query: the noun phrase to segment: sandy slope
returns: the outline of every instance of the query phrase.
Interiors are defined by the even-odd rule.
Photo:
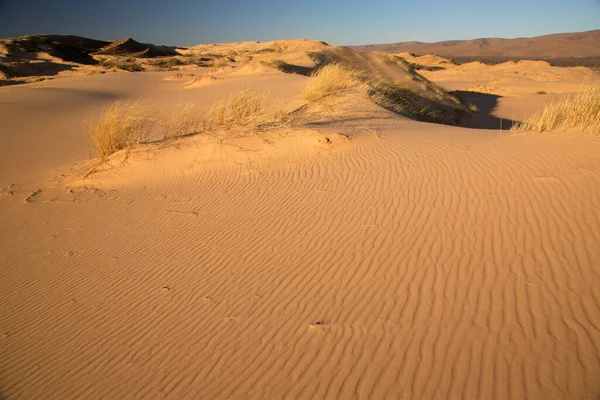
[[[76,174],[91,147],[77,122],[116,97],[141,98],[158,110],[175,106],[182,99],[207,103],[243,86],[270,87],[274,98],[295,102],[307,77],[281,74],[226,75],[217,83],[186,90],[186,81],[164,79],[168,73],[84,77],[53,82],[46,87],[27,85],[0,90],[1,114],[0,283],[0,398],[453,398],[593,398],[600,393],[600,297],[594,289],[600,285],[600,156],[599,138],[565,134],[557,136],[507,136],[496,130],[472,130],[402,120],[287,132],[226,141],[201,136],[151,146],[133,154],[128,163],[81,182]],[[82,141],[66,149],[67,140]],[[28,198],[35,187],[43,190]]]

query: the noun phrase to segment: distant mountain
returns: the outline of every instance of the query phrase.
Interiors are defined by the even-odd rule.
[[[350,46],[358,50],[370,52],[399,53],[403,52],[414,53],[420,55],[433,53],[441,56],[458,60],[465,60],[496,61],[501,62],[511,59],[542,59],[547,60],[558,59],[600,59],[600,30],[586,31],[588,32],[554,34],[528,38],[507,39],[497,38],[482,38],[470,40],[454,40],[431,43],[417,42],[404,42],[389,44],[380,44],[360,46]]]

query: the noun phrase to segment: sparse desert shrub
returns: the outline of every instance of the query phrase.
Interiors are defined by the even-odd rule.
[[[408,70],[418,70],[437,71],[446,70],[446,68],[441,66],[431,66],[410,62],[400,56],[391,56],[403,69]]]
[[[201,123],[203,131],[222,130],[229,130],[237,128],[250,129],[261,129],[273,127],[280,127],[291,126],[295,121],[293,116],[274,106],[269,102],[268,92],[263,92],[248,90],[243,90],[239,92],[231,95],[227,98],[213,104],[205,113]]]
[[[309,103],[341,92],[347,88],[360,85],[365,87],[371,100],[377,104],[391,111],[426,121],[448,123],[457,123],[463,110],[461,101],[457,98],[455,102],[459,106],[436,107],[433,101],[421,95],[408,87],[399,85],[385,76],[337,63],[338,64],[327,64],[319,69],[311,76],[305,88],[304,97]],[[426,79],[418,75],[414,75],[423,88],[434,90],[439,96],[447,96],[446,92],[432,84]],[[402,67],[403,59],[397,57],[393,59]]]
[[[395,56],[388,56],[394,61],[402,68],[407,71],[411,69],[410,67],[410,63],[407,62],[403,57],[393,55]]]
[[[256,54],[271,53],[281,53],[286,50],[285,49],[284,47],[277,45],[273,45],[273,46],[260,49],[255,52]]]
[[[111,154],[123,149],[129,150],[136,144],[148,139],[153,123],[146,111],[139,102],[128,103],[124,103],[117,101],[101,114],[97,120],[86,123],[86,129],[98,152],[103,159]]]
[[[446,68],[439,66],[429,66],[421,64],[415,63],[409,63],[409,68],[413,70],[423,70],[432,71],[445,70]]]
[[[215,72],[221,68],[222,68],[228,65],[228,61],[224,58],[218,58],[220,59],[215,59],[212,66],[212,71]]]
[[[424,66],[422,67],[428,71],[432,71],[430,72],[437,71],[446,70],[446,68],[441,66]]]
[[[145,69],[142,65],[135,63],[125,63],[117,65],[118,68],[131,72],[140,72],[145,70]]]
[[[173,57],[170,57],[166,58],[162,58],[154,60],[152,60],[149,64],[156,67],[169,70],[174,68],[175,67],[180,66],[185,64],[184,62],[177,58]]]
[[[195,133],[198,129],[200,122],[199,114],[197,109],[192,102],[177,106],[177,109],[171,111],[166,118],[162,119],[160,123],[160,127],[163,139],[171,139]]]
[[[542,90],[541,90],[536,93],[539,95],[544,95],[548,93]]]
[[[600,86],[590,86],[583,91],[562,97],[560,100],[552,102],[543,109],[541,113],[537,114],[525,121],[514,125],[512,129],[513,132],[526,131],[533,131],[539,133],[552,131],[558,128],[579,128],[583,131],[596,135],[600,135]]]
[[[317,101],[323,98],[340,92],[359,83],[354,71],[337,63],[325,65],[312,74],[306,85],[304,93],[304,98],[310,102]]]
[[[412,116],[427,120],[435,120],[436,116],[431,114],[427,102],[420,96],[407,88],[401,87],[393,83],[386,80],[374,79],[368,82],[370,89],[369,93],[373,101],[383,107],[394,111],[401,114]]]
[[[134,58],[120,59],[110,59],[106,60],[101,63],[102,66],[108,68],[116,68],[127,71],[132,72],[140,72],[145,70],[143,66],[137,63]]]
[[[184,55],[180,60],[184,65],[196,65],[201,67],[205,67],[212,66],[212,61],[213,59],[204,55],[200,55],[195,53],[189,53]]]

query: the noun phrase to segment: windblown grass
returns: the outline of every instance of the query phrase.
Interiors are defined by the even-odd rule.
[[[271,102],[267,91],[242,90],[231,95],[225,99],[214,103],[205,113],[201,122],[202,131],[210,131],[240,129],[257,130],[282,127],[290,127],[299,122],[296,116],[283,110],[275,105]]]
[[[304,93],[304,98],[311,103],[340,92],[348,88],[356,85],[360,83],[355,75],[354,71],[338,63],[334,63],[325,65],[312,74],[306,85]]]
[[[376,81],[371,83],[371,97],[373,101],[383,107],[394,111],[400,114],[421,115],[426,115],[428,108],[421,98],[407,89],[399,87],[386,81]]]
[[[127,71],[132,72],[140,72],[145,70],[144,66],[139,63],[135,58],[113,57],[115,58],[110,58],[105,60],[101,62],[101,65],[106,68],[116,68]]]
[[[225,58],[219,58],[214,60],[211,71],[214,72],[216,72],[225,67],[229,65],[229,64]]]
[[[565,129],[574,128],[578,128],[585,132],[595,135],[600,135],[600,86],[591,86],[582,91],[562,98],[549,104],[538,114],[521,123],[515,124],[512,129],[513,132],[533,131],[539,133],[549,132],[561,128]]]
[[[102,159],[104,159],[117,151],[125,149],[129,150],[136,144],[147,140],[154,123],[145,109],[139,102],[128,103],[124,103],[117,101],[104,111],[98,119],[87,123],[86,129],[96,148]]]
[[[160,122],[160,126],[163,139],[170,139],[192,134],[198,131],[200,123],[197,109],[193,103],[188,103],[184,104],[178,105],[176,109],[170,112],[168,116]]]
[[[436,122],[441,121],[443,116],[440,109],[439,115],[432,108],[430,103],[424,98],[410,89],[382,79],[373,79],[368,82],[370,88],[369,93],[370,97],[376,104],[400,114],[405,115],[426,121]]]
[[[339,62],[335,63],[322,65],[311,77],[305,86],[304,97],[309,103],[314,103],[326,98],[339,94],[349,88],[360,87],[364,88],[366,93],[372,101],[380,106],[397,113],[424,121],[456,124],[460,119],[463,105],[460,100],[451,98],[455,104],[445,105],[436,105],[435,100],[429,99],[420,94],[408,85],[402,85],[381,74],[364,69],[357,68]],[[414,76],[424,88],[432,90],[441,97],[449,96],[446,92],[419,75]],[[395,58],[382,58],[381,62],[395,61],[402,68],[402,61]],[[407,64],[405,71],[411,71]],[[323,62],[315,56],[318,62]]]

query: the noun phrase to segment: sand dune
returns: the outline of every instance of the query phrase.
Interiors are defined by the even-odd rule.
[[[399,53],[394,56],[400,57],[408,62],[417,72],[433,82],[451,90],[466,90],[503,95],[527,95],[542,91],[548,93],[567,93],[580,90],[582,85],[600,83],[600,74],[593,69],[582,67],[561,67],[551,66],[547,61],[512,61],[494,65],[487,65],[480,62],[471,62],[459,65],[446,58],[431,54],[420,56],[416,56],[409,53]]]
[[[139,43],[131,38],[127,38],[122,40],[112,42],[97,51],[96,54],[101,55],[134,55],[140,57],[174,56],[179,54],[174,47],[162,46],[155,46],[155,45]]]
[[[271,101],[297,107],[308,77],[267,67],[253,71],[189,69],[196,77],[219,76],[213,84],[187,88],[190,79],[168,79],[174,72],[97,75],[6,87],[0,90],[0,283],[0,398],[311,398],[537,398],[541,399],[592,398],[600,393],[600,298],[598,294],[600,255],[600,140],[573,132],[551,135],[508,135],[502,130],[471,129],[418,122],[385,109],[349,90],[344,112],[357,117],[341,123],[322,122],[293,129],[277,129],[240,137],[207,134],[150,143],[135,149],[124,164],[116,154],[112,167],[83,180],[82,173],[96,155],[81,123],[117,99],[142,101],[158,117],[189,100],[201,109],[241,89],[268,90]],[[540,109],[550,96],[505,96],[477,115],[508,119],[516,108],[524,116]],[[397,70],[374,55],[356,61],[419,87],[423,96],[448,96],[414,80],[415,71]],[[306,49],[281,54],[306,61]],[[334,57],[345,50],[319,49]],[[563,75],[563,84],[576,85]]]
[[[130,38],[118,41],[109,42],[68,35],[32,35],[23,37],[0,40],[0,86],[26,83],[79,75],[88,75],[119,70],[148,70],[158,69],[161,63],[166,63],[162,68],[169,68],[175,65],[184,65],[182,61],[173,57],[181,55],[172,47],[140,43]],[[164,59],[156,62],[136,62],[136,58],[141,59],[157,57],[158,56],[172,56],[168,63]]]
[[[323,50],[329,46],[325,42],[304,39],[263,42],[248,42],[202,45],[189,48],[178,48],[171,46],[160,46],[138,42],[131,38],[109,42],[68,35],[32,35],[24,37],[0,40],[0,86],[4,86],[77,76],[119,72],[166,71],[185,71],[202,67],[212,67],[216,69],[227,66],[235,67],[246,66],[264,66],[275,59],[290,62],[296,65],[313,64],[306,52]]]

